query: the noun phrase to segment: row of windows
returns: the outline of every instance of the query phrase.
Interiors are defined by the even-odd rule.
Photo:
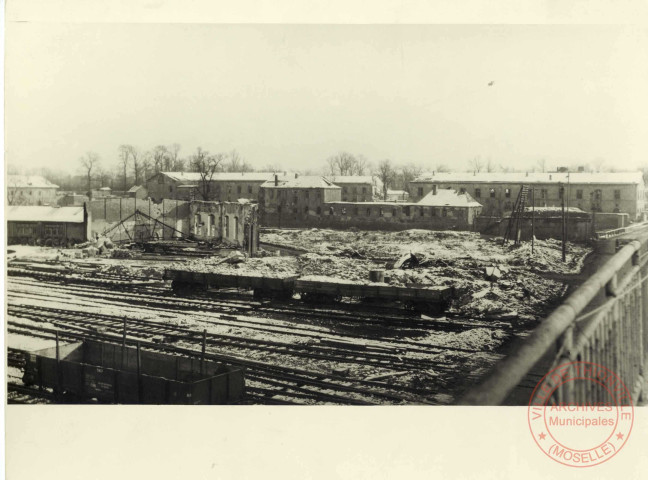
[[[600,189],[590,193],[594,200],[602,200],[602,191]],[[548,189],[539,189],[539,198],[545,199],[548,198]],[[621,190],[616,188],[613,192],[613,197],[616,201],[621,199]],[[482,198],[482,188],[475,188],[474,193],[475,198]],[[583,189],[576,189],[575,194],[577,199],[583,199]],[[496,197],[496,191],[493,187],[488,190],[488,195],[491,199]],[[511,188],[504,188],[504,194],[505,198],[511,198]],[[419,186],[418,191],[419,198],[423,196],[423,188]],[[559,188],[559,198],[563,198],[564,188]],[[466,193],[466,188],[460,188],[458,193],[462,194]]]
[[[343,193],[348,193],[348,187],[345,186],[341,188]],[[365,194],[367,193],[367,189],[366,187],[362,187],[362,193]],[[354,186],[352,189],[352,193],[357,193],[357,187]]]
[[[437,210],[433,207],[412,207],[408,206],[404,208],[405,216],[412,216],[417,214],[416,211],[418,208],[418,216],[424,217],[427,209],[428,211],[428,216],[437,216]],[[448,217],[448,209],[444,207],[440,212],[442,217]],[[335,215],[336,210],[332,205],[328,209],[328,215]],[[383,217],[385,213],[385,208],[381,207],[377,212],[379,217]],[[358,216],[360,215],[360,208],[356,206],[353,210],[353,215]],[[340,215],[347,215],[347,208],[343,206],[340,210]],[[372,216],[372,208],[366,208],[366,216]],[[391,217],[397,217],[397,209],[391,209]],[[310,210],[308,206],[305,206],[303,212],[305,214],[309,214]],[[322,207],[317,207],[316,212],[317,215],[321,215],[322,211]],[[277,213],[282,213],[282,206],[277,206]],[[297,214],[299,209],[293,208],[291,213]]]

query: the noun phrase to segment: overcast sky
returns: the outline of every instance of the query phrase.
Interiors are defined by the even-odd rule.
[[[455,169],[468,169],[468,161],[478,155],[499,164],[526,169],[544,156],[551,167],[604,159],[609,166],[632,168],[648,163],[648,32],[632,28],[580,26],[237,26],[146,24],[70,24],[10,23],[7,30],[6,91],[6,160],[25,167],[56,166],[76,171],[79,157],[87,150],[98,151],[105,165],[116,163],[118,145],[128,143],[147,149],[159,144],[180,143],[183,157],[199,146],[213,152],[236,150],[255,167],[279,163],[286,169],[318,168],[329,155],[342,150],[365,155],[371,162],[389,158],[398,163],[417,162],[432,170],[441,163]]]

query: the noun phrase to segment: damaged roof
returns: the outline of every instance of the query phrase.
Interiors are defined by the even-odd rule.
[[[643,174],[639,171],[633,172],[553,172],[527,172],[456,172],[426,173],[416,178],[413,182],[427,182],[482,183],[509,183],[520,184],[543,183],[567,183],[578,184],[582,183],[599,184],[643,184]]]
[[[5,211],[5,216],[7,221],[27,222],[54,222],[77,223],[83,223],[84,219],[84,207],[61,207],[39,206],[8,206]]]
[[[458,194],[454,189],[444,189],[438,188],[436,192],[432,191],[420,200],[417,205],[432,206],[471,207],[481,207],[482,205],[478,202],[468,193],[464,193]]]

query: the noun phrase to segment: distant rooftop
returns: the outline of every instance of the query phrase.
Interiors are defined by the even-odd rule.
[[[643,183],[643,174],[639,171],[633,172],[548,172],[544,173],[538,172],[480,172],[476,173],[468,172],[425,173],[416,178],[413,182],[439,182],[468,183],[472,182],[495,183],[513,183],[520,184],[543,183],[580,183],[603,184],[621,184],[626,183],[639,184]]]
[[[48,180],[41,176],[12,175],[7,175],[6,180],[6,184],[8,187],[19,188],[59,188],[59,186],[54,184]]]
[[[274,174],[270,172],[215,172],[211,178],[211,181],[266,181],[272,179]],[[184,182],[188,181],[193,182],[200,182],[202,178],[200,172],[159,172],[162,174],[176,181]],[[284,176],[284,173],[279,173],[280,178]]]
[[[83,223],[84,219],[84,207],[61,207],[39,206],[8,206],[5,211],[5,216],[7,221],[44,222],[56,222],[79,223]]]
[[[482,206],[470,194],[464,193],[458,194],[454,189],[444,189],[440,188],[436,190],[436,193],[432,191],[424,197],[418,202],[418,205],[433,206],[469,207],[477,207]]]
[[[346,176],[325,176],[328,180],[336,184],[346,184],[359,183],[374,184],[374,177],[370,175],[348,175]]]
[[[133,193],[142,188],[144,188],[144,186],[142,185],[135,185],[128,190],[129,193]]]
[[[286,179],[279,177],[278,180],[278,185],[275,185],[274,179],[268,181],[261,185],[265,188],[318,188],[339,189],[340,187],[334,184],[326,178],[321,176],[299,176],[296,178],[290,178]]]

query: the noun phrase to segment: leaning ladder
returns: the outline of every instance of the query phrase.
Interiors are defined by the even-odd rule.
[[[522,185],[520,189],[512,212],[509,218],[509,222],[503,240],[503,245],[507,244],[510,239],[514,236],[514,245],[520,245],[521,229],[521,223],[523,218],[528,192],[528,186]]]

